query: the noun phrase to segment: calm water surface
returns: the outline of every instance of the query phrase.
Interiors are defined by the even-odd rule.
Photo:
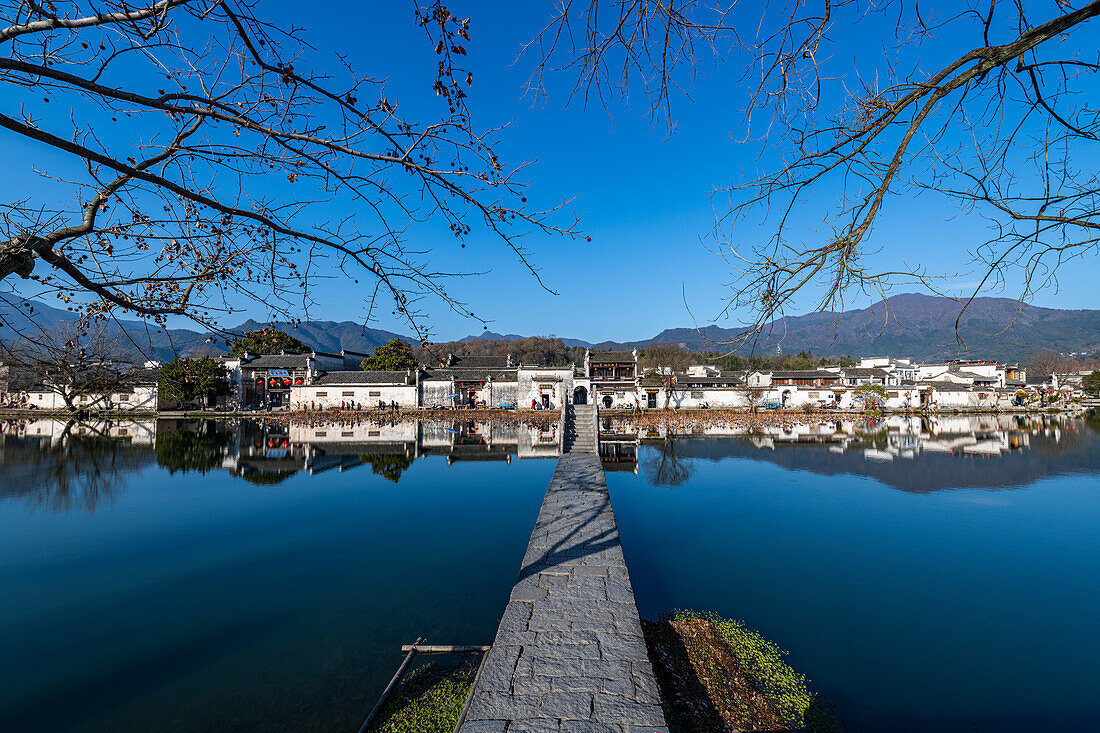
[[[641,614],[652,617],[671,607],[710,609],[746,622],[790,652],[790,661],[828,699],[835,700],[849,729],[863,731],[1100,731],[1100,573],[1100,435],[1084,422],[1002,421],[983,430],[972,417],[933,425],[897,425],[865,441],[813,442],[757,438],[752,441],[691,437],[642,441],[637,473],[608,473],[608,482]]]
[[[553,429],[466,424],[299,426],[174,423],[119,423],[86,427],[41,421],[3,424],[0,463],[0,731],[230,730],[355,730],[399,663],[398,647],[422,634],[438,644],[491,642],[554,466],[558,437]],[[709,609],[743,620],[780,644],[825,697],[836,701],[849,730],[1100,730],[1095,661],[1100,654],[1100,435],[1086,422],[963,418],[857,426],[828,424],[749,435],[678,435],[620,425],[608,430],[609,486],[641,612],[650,618],[671,607]]]
[[[400,662],[399,646],[422,635],[437,643],[491,643],[555,462],[546,460],[455,460],[501,457],[475,440],[455,451],[412,459],[418,445],[397,438],[380,446],[387,454],[360,457],[369,433],[305,450],[287,435],[254,429],[240,441],[234,436],[215,466],[201,474],[193,466],[210,464],[216,436],[204,445],[188,439],[182,449],[167,435],[177,427],[161,424],[153,446],[101,446],[92,438],[72,439],[72,451],[61,453],[57,425],[44,425],[51,438],[6,436],[0,489],[0,731],[245,730],[356,730]],[[79,466],[80,477],[65,475],[66,467]]]

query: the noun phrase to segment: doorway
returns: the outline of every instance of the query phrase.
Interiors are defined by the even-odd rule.
[[[574,395],[574,404],[581,405],[587,404],[587,389],[582,386],[575,388]]]

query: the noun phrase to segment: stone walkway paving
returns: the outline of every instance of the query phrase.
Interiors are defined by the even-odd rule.
[[[591,453],[568,453],[560,458],[529,543],[521,572],[471,696],[465,721],[458,733],[667,733],[611,506],[599,457]]]

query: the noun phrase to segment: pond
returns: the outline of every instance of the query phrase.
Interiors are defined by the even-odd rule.
[[[245,425],[238,431],[219,425],[121,423],[70,429],[44,420],[4,435],[0,480],[0,731],[357,730],[401,660],[399,648],[423,635],[434,643],[491,644],[555,463],[550,460],[525,460],[516,429],[477,426],[357,425],[308,429],[329,434],[311,445],[280,426]]]
[[[468,422],[365,421],[345,424],[311,424],[132,421],[79,425],[43,420],[2,423],[0,447],[0,730],[355,730],[400,662],[399,646],[423,635],[435,643],[489,643],[503,610],[560,447],[556,426]],[[642,425],[623,419],[600,426],[605,468],[640,611],[650,618],[673,606],[706,609],[744,620],[789,651],[791,661],[840,712],[850,731],[1100,729],[1093,663],[1100,654],[1100,580],[1100,434],[1086,420],[989,416],[739,428]]]
[[[608,472],[608,484],[641,614],[651,617],[673,607],[713,610],[745,621],[790,652],[790,661],[826,699],[834,701],[848,729],[856,731],[987,731],[1100,730],[1095,663],[1100,653],[1100,427],[1069,419],[966,417],[927,421],[894,420],[858,434],[827,423],[733,440],[695,435],[642,439],[636,473]]]

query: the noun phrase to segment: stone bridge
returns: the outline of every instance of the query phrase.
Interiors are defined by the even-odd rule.
[[[560,458],[533,531],[525,557],[492,646],[477,677],[459,733],[668,733],[666,727],[599,456],[592,452],[568,452]]]

